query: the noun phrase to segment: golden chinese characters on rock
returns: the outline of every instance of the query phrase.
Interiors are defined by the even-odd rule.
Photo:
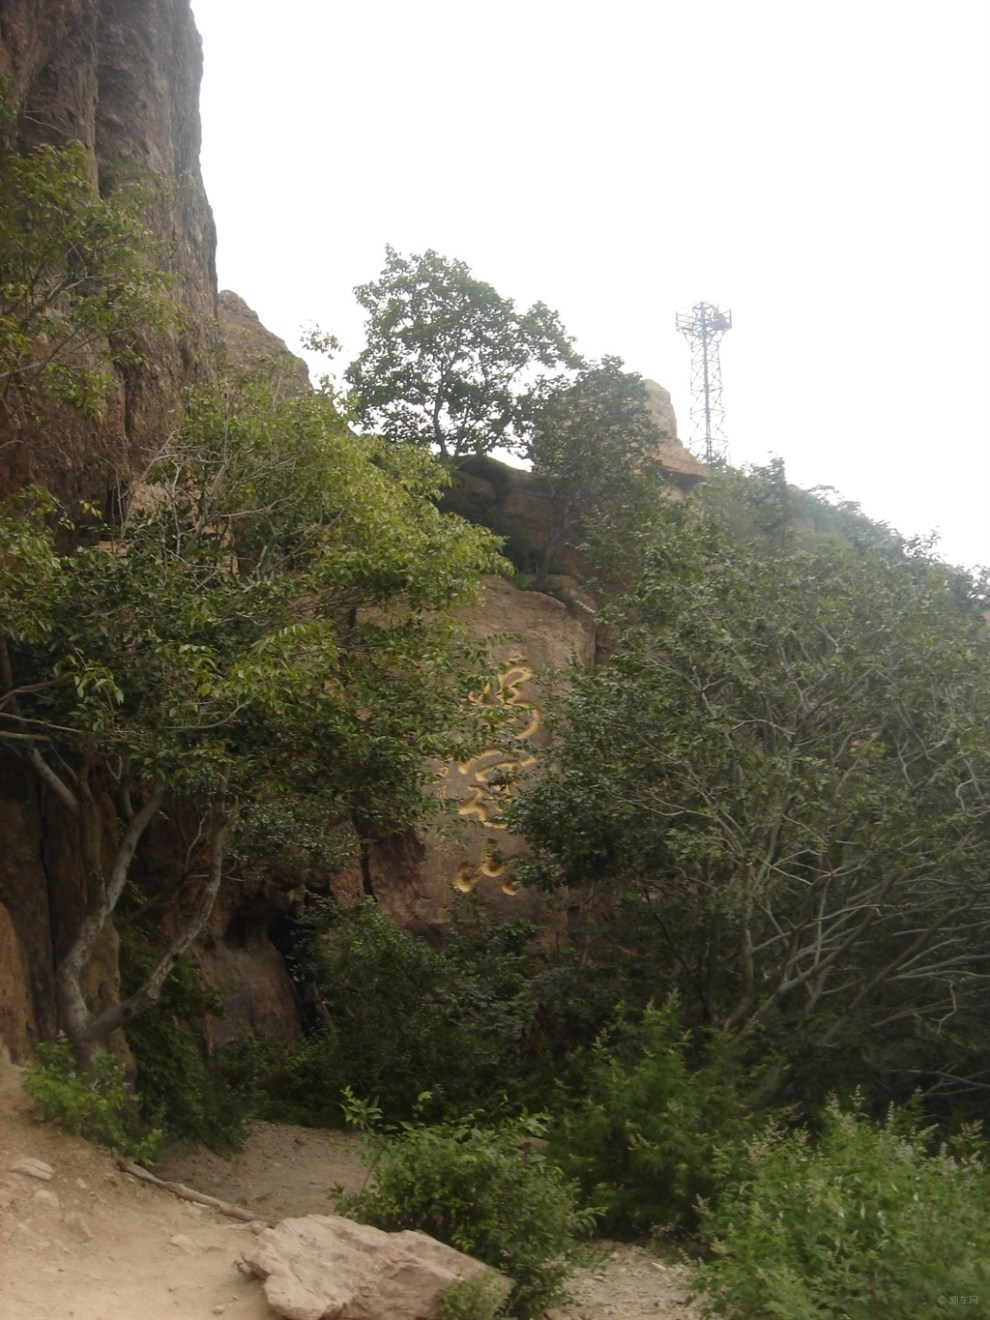
[[[522,695],[522,686],[534,678],[534,672],[521,652],[509,657],[495,687],[489,685],[475,698],[478,702],[500,705],[509,715],[512,741],[521,744],[520,749],[490,748],[455,767],[466,782],[456,812],[462,820],[473,821],[487,831],[505,831],[501,805],[511,790],[514,777],[535,764],[531,740],[540,727],[541,713],[537,706]],[[461,860],[451,883],[459,893],[471,893],[484,877],[499,880],[502,893],[512,896],[522,887],[511,872],[511,858],[499,847],[498,838],[490,836],[485,839],[480,861]]]

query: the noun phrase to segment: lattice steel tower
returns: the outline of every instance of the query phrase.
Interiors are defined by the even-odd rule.
[[[685,335],[691,346],[691,448],[709,466],[725,462],[727,455],[727,441],[723,431],[724,415],[719,345],[722,335],[733,326],[731,311],[723,312],[711,304],[697,303],[689,312],[676,314],[676,328]]]

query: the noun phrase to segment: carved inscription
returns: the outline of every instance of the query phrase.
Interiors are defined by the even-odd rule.
[[[514,776],[536,763],[528,742],[540,727],[541,713],[537,706],[522,695],[521,687],[535,675],[523,655],[514,653],[508,660],[495,686],[489,685],[474,699],[480,703],[497,703],[510,714],[512,739],[526,745],[516,755],[502,748],[486,750],[456,767],[468,782],[457,810],[461,819],[472,820],[490,830],[504,830],[506,826],[502,818],[501,804],[511,789]],[[461,861],[452,880],[453,887],[461,893],[471,892],[483,877],[501,880],[501,890],[508,895],[516,894],[521,886],[511,875],[510,860],[502,854],[494,837],[487,837],[480,862]]]

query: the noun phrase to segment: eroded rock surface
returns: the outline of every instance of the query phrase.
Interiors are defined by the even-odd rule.
[[[234,374],[254,370],[274,370],[277,382],[288,394],[304,394],[310,392],[311,386],[308,369],[304,361],[291,352],[286,343],[263,325],[257,313],[237,294],[229,290],[222,290],[219,296],[218,317],[224,344],[227,369]]]

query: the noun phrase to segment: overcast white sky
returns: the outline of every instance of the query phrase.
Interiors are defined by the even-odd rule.
[[[683,436],[689,431],[689,349],[674,327],[675,312],[706,300],[734,313],[721,350],[729,457],[736,465],[782,455],[792,482],[829,485],[907,534],[938,530],[944,558],[967,565],[990,562],[990,9],[989,0],[659,0],[588,5],[568,1],[372,0],[192,0],[205,47],[203,172],[219,228],[218,275],[295,349],[301,328],[315,321],[344,341],[341,368],[362,348],[362,316],[351,289],[380,273],[386,242],[407,253],[434,247],[524,306],[539,299],[557,309],[585,355],[613,353],[671,390]]]

